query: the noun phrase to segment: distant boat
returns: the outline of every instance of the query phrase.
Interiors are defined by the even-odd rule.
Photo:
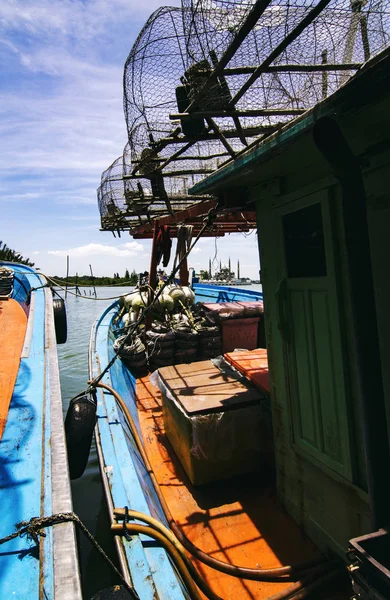
[[[238,289],[234,286],[227,285],[222,283],[217,283],[209,281],[203,281],[194,284],[194,290],[198,299],[202,301],[220,302],[233,301],[263,301],[263,295],[261,291],[248,289]]]
[[[72,504],[64,437],[62,406],[56,344],[66,341],[66,316],[62,299],[53,299],[53,294],[44,277],[32,268],[21,264],[0,262],[0,343],[1,351],[0,384],[0,500],[2,512],[0,523],[0,540],[16,531],[16,523],[27,522],[34,517],[47,517],[54,514],[72,512]],[[48,598],[55,600],[81,600],[81,593],[74,524],[69,521],[44,528],[45,537],[38,535],[37,541],[25,535],[1,544],[0,598],[18,600]]]

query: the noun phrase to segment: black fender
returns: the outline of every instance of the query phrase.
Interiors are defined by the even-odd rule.
[[[62,298],[53,298],[53,303],[54,321],[56,337],[57,344],[64,344],[67,340],[67,321],[65,303]]]
[[[71,479],[77,479],[83,475],[88,461],[96,419],[96,390],[90,392],[83,392],[70,401],[65,421],[65,432],[70,475]]]

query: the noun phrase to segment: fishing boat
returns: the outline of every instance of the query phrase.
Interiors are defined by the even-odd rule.
[[[90,352],[90,384],[97,394],[96,439],[110,517],[122,570],[134,597],[238,599],[325,598],[390,598],[389,546],[390,388],[387,365],[390,347],[388,264],[389,248],[389,124],[390,13],[386,2],[243,2],[236,0],[184,0],[182,9],[164,8],[150,16],[125,64],[124,99],[129,138],[122,156],[103,173],[98,198],[103,231],[129,231],[135,239],[153,238],[149,290],[139,289],[134,310],[132,297],[107,309],[92,329]],[[201,236],[220,236],[257,230],[264,302],[262,315],[251,313],[251,300],[218,296],[189,301],[187,258]],[[165,287],[159,287],[155,273],[161,259],[168,264],[172,238],[177,238],[176,258]],[[178,271],[183,294],[181,310],[166,297]],[[206,354],[192,347],[207,329],[212,329]],[[159,307],[164,327],[155,323],[155,310]],[[150,84],[157,72],[166,86]],[[260,319],[265,325],[262,340],[259,335]]]
[[[281,598],[290,598],[292,582],[297,576],[305,583],[312,582],[314,577],[335,575],[317,549],[277,504],[274,487],[273,454],[267,351],[258,347],[258,324],[262,309],[262,301],[236,301],[239,291],[231,287],[228,301],[201,302],[216,323],[221,323],[224,357],[215,349],[216,360],[201,360],[164,367],[154,371],[153,376],[137,376],[138,364],[130,363],[128,354],[116,361],[115,343],[118,338],[118,315],[122,307],[116,301],[105,310],[92,329],[90,347],[90,379],[96,382],[97,404],[95,437],[111,522],[123,575],[140,598],[204,598],[203,593],[210,598],[267,598],[278,592]],[[195,553],[194,565],[188,559],[187,550]],[[289,549],[280,541],[284,535],[289,539]],[[248,550],[252,553],[253,559],[248,561]],[[237,341],[242,349],[234,351]],[[289,561],[303,564],[288,566]],[[260,569],[254,558],[262,564]]]
[[[258,290],[246,289],[238,289],[233,285],[215,285],[211,283],[194,283],[193,288],[196,294],[197,299],[206,302],[213,302],[218,303],[222,302],[243,301],[262,301],[263,297],[262,292]]]
[[[54,298],[45,278],[34,269],[23,264],[0,262],[0,333],[1,345],[0,393],[0,500],[2,511],[0,526],[0,598],[31,599],[50,598],[54,600],[81,599],[81,594],[74,522],[48,522],[53,515],[72,512],[70,482],[66,454],[57,352],[57,344],[66,342],[66,316],[63,301],[59,298]]]

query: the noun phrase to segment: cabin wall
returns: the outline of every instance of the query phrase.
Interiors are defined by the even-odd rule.
[[[373,276],[379,339],[387,417],[387,429],[390,433],[390,371],[389,367],[390,353],[390,264],[390,168],[390,152],[387,151],[372,159],[372,168],[366,171],[364,176],[367,199],[367,205]]]
[[[390,370],[388,366],[390,351],[390,281],[388,263],[390,252],[390,145],[387,137],[390,126],[390,87],[388,74],[389,54],[385,57],[372,64],[333,96],[237,161],[235,171],[231,166],[214,179],[214,187],[220,186],[233,207],[241,195],[245,204],[254,204],[256,208],[272,404],[278,494],[280,501],[322,549],[331,548],[344,555],[350,538],[368,533],[373,530],[368,499],[357,351],[355,341],[345,235],[342,189],[334,173],[346,183],[358,164],[365,184],[371,260],[386,410],[388,438],[390,430]],[[306,257],[314,269],[303,274],[290,266],[305,263]],[[313,208],[310,219],[307,210],[299,225],[293,210],[304,212],[307,208]],[[305,218],[319,227],[305,230]],[[348,228],[361,225],[349,217]],[[315,240],[313,257],[310,252],[310,239]],[[350,162],[349,149],[357,160]],[[340,153],[330,151],[337,146]]]
[[[252,187],[250,194],[256,204],[265,313],[265,323],[270,375],[278,496],[281,503],[313,540],[325,551],[328,547],[341,554],[345,552],[350,538],[366,533],[372,529],[366,491],[366,475],[364,463],[361,418],[356,389],[356,366],[352,341],[349,302],[340,201],[340,188],[330,173],[323,172],[319,178],[317,168],[312,183],[308,183],[307,171],[299,177],[296,170],[291,177],[285,176],[278,185]],[[292,389],[291,364],[289,370],[286,346],[280,331],[280,298],[281,287],[286,279],[285,256],[281,226],[281,211],[292,202],[298,203],[313,194],[325,199],[331,214],[331,219],[325,224],[328,229],[327,234],[332,241],[335,258],[335,272],[330,275],[329,292],[336,298],[335,304],[339,312],[340,330],[338,334],[343,360],[343,371],[344,385],[341,393],[338,389],[336,412],[349,431],[339,433],[339,445],[345,447],[342,469],[334,470],[327,456],[304,453],[296,435],[297,419],[305,419],[304,410],[297,416],[292,400]]]
[[[388,82],[388,67],[383,72],[383,81],[387,82],[381,94],[375,87],[375,93],[371,93],[370,101],[359,105],[359,96],[355,97],[355,108],[344,113],[341,123],[341,128],[355,156],[359,158],[363,176],[366,196],[372,270],[376,308],[383,383],[387,416],[387,430],[390,439],[390,371],[388,367],[390,355],[390,279],[389,275],[390,239],[390,150],[388,133],[390,129],[390,92]],[[366,95],[370,94],[370,87],[366,86]]]

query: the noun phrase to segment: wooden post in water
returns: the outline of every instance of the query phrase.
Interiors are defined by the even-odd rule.
[[[78,286],[78,273],[76,273],[75,288],[76,295],[77,294],[81,293],[80,292],[80,290]]]
[[[65,292],[65,300],[67,297],[68,282],[69,272],[69,255],[67,255],[67,266],[66,275]]]
[[[97,297],[96,290],[94,282],[94,274],[93,276],[92,266],[90,265],[89,264],[91,276],[92,280],[92,282],[95,298]]]

